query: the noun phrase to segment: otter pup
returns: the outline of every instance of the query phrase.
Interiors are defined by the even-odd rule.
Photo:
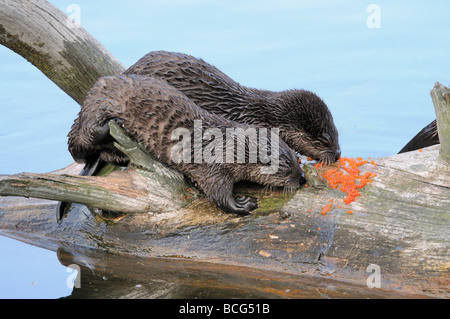
[[[339,159],[340,155],[338,132],[334,124],[332,115],[323,100],[312,92],[304,90],[290,90],[279,92],[273,92],[245,87],[236,82],[215,67],[202,60],[183,53],[175,53],[163,51],[155,51],[147,54],[127,70],[123,74],[131,74],[152,75],[165,80],[174,87],[181,91],[197,105],[212,113],[218,114],[237,122],[266,127],[278,127],[282,138],[289,146],[299,153],[325,163],[332,163]]]
[[[87,94],[80,112],[69,133],[69,150],[76,162],[86,163],[86,167],[92,167],[99,158],[104,161],[126,166],[128,158],[114,147],[109,132],[108,121],[115,120],[157,160],[170,166],[194,180],[209,199],[213,201],[224,211],[245,215],[257,207],[256,200],[249,197],[233,198],[233,184],[239,181],[246,180],[266,185],[285,187],[292,189],[297,188],[306,181],[295,153],[280,139],[277,146],[275,135],[261,133],[257,127],[234,122],[219,115],[210,113],[199,107],[181,92],[163,80],[151,76],[133,75],[120,75],[100,78]],[[269,164],[269,155],[260,153],[256,161],[239,162],[239,156],[249,157],[256,144],[265,146],[271,152]],[[244,147],[234,147],[243,131],[249,134]],[[199,141],[204,157],[199,159],[195,149],[195,141]],[[211,146],[213,142],[217,143],[213,153]],[[194,145],[194,152],[190,151],[192,140]],[[277,152],[279,158],[272,158]],[[231,145],[233,152],[228,154]],[[278,164],[273,166],[272,159]]]

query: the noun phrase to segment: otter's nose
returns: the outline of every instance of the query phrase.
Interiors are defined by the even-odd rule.
[[[341,156],[341,150],[339,149],[334,152],[335,157],[335,161],[338,161]]]

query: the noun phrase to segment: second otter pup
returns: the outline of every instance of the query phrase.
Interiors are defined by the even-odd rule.
[[[231,121],[219,115],[210,113],[199,107],[183,94],[165,81],[154,77],[134,75],[101,77],[87,94],[80,112],[69,133],[69,151],[77,162],[85,163],[89,166],[100,158],[104,161],[125,165],[129,159],[113,146],[113,141],[109,134],[108,121],[115,120],[157,160],[170,166],[196,181],[200,189],[223,210],[239,214],[247,214],[258,206],[251,197],[233,198],[233,184],[242,180],[292,189],[297,188],[306,181],[295,154],[280,138],[277,144],[275,138],[270,134],[263,134],[256,127]],[[256,161],[249,161],[251,151],[261,146],[266,147],[269,152],[265,153],[260,150]],[[245,130],[248,134],[240,148],[238,140]],[[196,141],[200,143],[201,158],[196,158]],[[278,152],[275,166],[267,159]],[[239,161],[240,154],[245,158],[244,162]],[[195,146],[192,152],[191,143]],[[228,154],[230,148],[234,151]]]
[[[147,54],[123,73],[128,74],[152,75],[165,80],[174,87],[181,91],[197,105],[212,113],[219,114],[233,121],[266,127],[278,127],[282,138],[290,147],[301,154],[325,163],[332,163],[340,158],[340,151],[338,133],[327,105],[315,93],[304,90],[290,90],[279,92],[275,92],[250,88],[240,85],[215,67],[202,60],[186,54],[161,51],[155,51]]]

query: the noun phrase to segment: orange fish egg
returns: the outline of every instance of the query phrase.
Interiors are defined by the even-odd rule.
[[[355,159],[346,157],[341,157],[338,162],[338,168],[330,168],[323,173],[323,177],[327,180],[330,187],[333,188],[338,188],[347,194],[347,196],[344,200],[344,203],[348,204],[355,200],[361,193],[357,190],[364,187],[369,182],[373,182],[370,178],[377,175],[369,171],[362,176],[359,167],[369,162],[359,157]],[[331,208],[330,204],[323,207],[321,212],[325,215]],[[322,163],[314,165],[317,169],[322,167]],[[376,165],[373,160],[370,164]]]

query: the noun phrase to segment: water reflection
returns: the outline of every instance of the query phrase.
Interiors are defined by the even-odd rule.
[[[144,258],[128,255],[116,255],[97,250],[75,248],[66,246],[57,249],[57,257],[64,266],[76,265],[80,269],[79,288],[73,288],[72,294],[65,298],[116,298],[137,299],[146,298],[157,299],[166,298],[177,299],[184,298],[188,299],[199,298],[227,299],[232,298],[289,298],[379,298],[402,297],[398,294],[379,290],[371,290],[366,287],[349,283],[343,283],[327,278],[321,278],[264,270],[206,262],[202,262],[180,259],[156,258]]]
[[[13,234],[28,244],[0,236],[3,252],[2,265],[3,271],[0,278],[0,298],[57,298],[82,299],[258,299],[343,298],[414,298],[415,296],[379,289],[370,289],[363,283],[352,283],[335,280],[331,277],[315,276],[311,274],[300,274],[294,271],[275,271],[268,266],[264,269],[178,258],[145,258],[134,255],[122,254],[112,254],[100,249],[92,249],[66,242],[57,242],[46,239],[24,236],[24,234]],[[6,271],[9,263],[15,271]],[[0,235],[11,236],[12,233],[0,232]],[[19,267],[29,266],[28,270]],[[31,246],[39,244],[42,248]],[[15,256],[22,259],[19,262]],[[75,267],[79,272],[74,272]]]

